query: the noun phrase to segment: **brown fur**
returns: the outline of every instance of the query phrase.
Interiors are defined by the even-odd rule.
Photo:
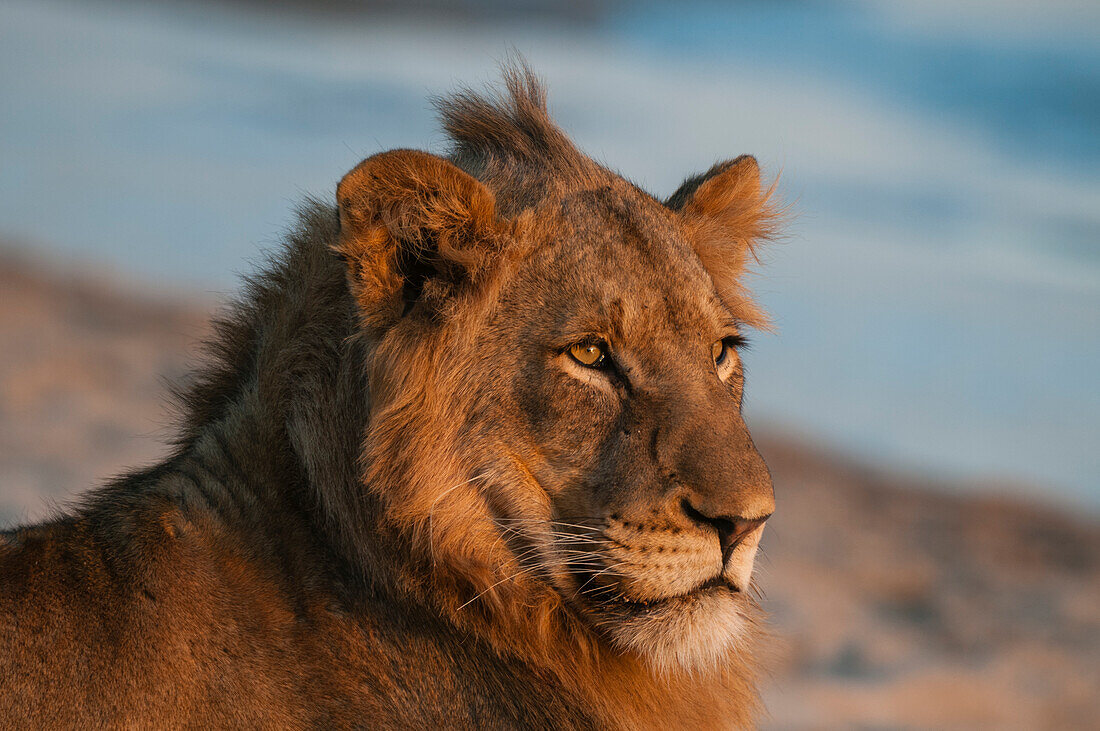
[[[547,116],[543,92],[526,68],[507,71],[507,95],[493,100],[466,91],[439,103],[445,126],[456,144],[449,160],[416,151],[395,151],[368,158],[339,183],[336,208],[309,205],[284,254],[221,323],[214,347],[218,362],[186,396],[180,441],[165,463],[107,485],[69,515],[4,534],[0,544],[0,708],[7,725],[68,726],[615,728],[749,726],[757,709],[754,687],[758,613],[747,583],[762,521],[773,509],[770,480],[739,415],[743,375],[734,349],[717,364],[710,359],[712,342],[740,343],[739,328],[762,320],[740,283],[747,256],[773,225],[755,161],[741,157],[690,180],[665,205],[580,154]],[[606,370],[586,369],[568,356],[570,344],[596,340],[611,352]]]

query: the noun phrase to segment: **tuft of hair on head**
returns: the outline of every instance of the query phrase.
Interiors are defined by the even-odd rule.
[[[580,152],[549,116],[545,87],[523,58],[517,55],[504,62],[501,68],[503,86],[480,92],[467,88],[433,100],[442,125],[452,142],[450,157],[458,166],[490,185],[504,201],[514,200],[516,210],[529,205],[550,186],[590,175],[597,165]]]

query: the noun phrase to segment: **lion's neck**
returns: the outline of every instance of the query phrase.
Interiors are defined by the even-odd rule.
[[[218,321],[212,349],[215,359],[184,397],[185,418],[181,438],[181,458],[222,459],[212,445],[223,444],[250,477],[239,488],[252,495],[251,503],[260,512],[282,510],[289,504],[303,504],[317,536],[354,564],[364,542],[365,513],[371,507],[363,501],[358,460],[369,400],[364,369],[364,344],[355,336],[358,330],[355,308],[345,280],[345,267],[329,249],[339,230],[332,208],[317,203],[303,210],[298,230],[290,235],[286,252],[246,287],[243,299]]]

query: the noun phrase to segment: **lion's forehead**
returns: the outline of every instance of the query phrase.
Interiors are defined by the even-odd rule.
[[[658,202],[635,191],[602,188],[578,193],[563,200],[552,224],[546,227],[546,238],[539,255],[530,260],[529,277],[540,282],[549,294],[543,301],[547,313],[562,327],[575,324],[570,319],[599,322],[615,334],[628,339],[652,336],[663,330],[691,338],[728,317],[705,269],[678,227],[673,215]]]

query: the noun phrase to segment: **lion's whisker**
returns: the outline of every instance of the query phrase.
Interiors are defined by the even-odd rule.
[[[495,582],[458,607],[455,611],[460,611],[465,607],[488,592],[505,581],[512,580],[529,571],[526,567]]]
[[[555,524],[586,528],[592,528],[597,526],[583,523],[584,522],[572,522],[557,520],[541,517],[531,517],[516,516],[512,517],[496,518],[499,521],[507,522],[532,523],[537,523],[542,525],[549,524]],[[593,523],[602,525],[604,523],[603,519],[591,519]],[[582,518],[572,520],[587,520]]]
[[[604,531],[602,526],[593,526],[557,521],[546,521],[534,519],[527,520],[511,519],[499,519],[495,519],[498,524],[509,523],[521,525],[533,525],[538,527],[557,526],[572,528],[596,533]]]
[[[440,501],[455,490],[479,479],[483,479],[485,475],[478,474],[449,488],[438,495],[433,501],[429,507],[428,514],[428,523],[429,545],[430,556],[433,568],[436,566],[434,550],[434,511]]]
[[[612,571],[617,570],[618,566],[616,565],[608,565],[607,567],[589,577],[584,583],[575,590],[573,595],[576,596],[582,592],[588,585],[590,583],[597,578]]]

